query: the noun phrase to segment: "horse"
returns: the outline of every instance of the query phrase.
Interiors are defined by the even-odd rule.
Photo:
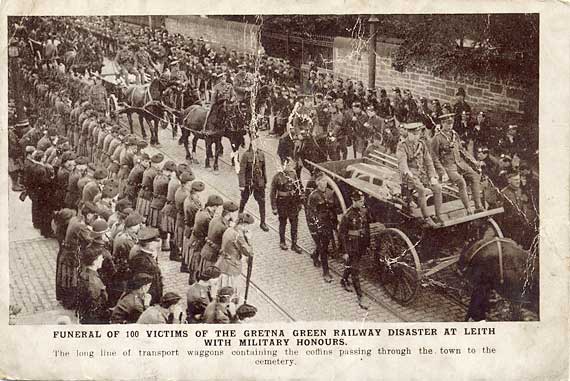
[[[226,137],[230,142],[232,149],[232,165],[239,161],[237,154],[239,147],[244,145],[245,141],[246,127],[250,118],[249,113],[245,109],[243,104],[233,103],[235,104],[228,104],[224,107],[224,111],[213,115],[205,108],[199,104],[194,104],[185,109],[180,116],[182,131],[182,139],[186,152],[186,158],[197,163],[195,159],[196,146],[198,139],[205,139],[206,153],[205,167],[210,169],[210,161],[213,157],[213,168],[216,172],[219,168],[218,162],[219,156],[223,153],[222,146],[222,137]],[[192,145],[192,152],[189,151],[188,142],[190,131],[194,134]],[[215,153],[211,152],[214,145]]]
[[[158,134],[158,129],[159,123],[169,111],[162,101],[162,93],[169,87],[174,84],[170,81],[166,81],[158,79],[154,79],[149,85],[136,85],[122,86],[119,95],[119,100],[113,99],[114,107],[118,109],[118,102],[125,104],[125,107],[119,110],[116,115],[126,114],[128,119],[131,133],[134,133],[133,127],[132,114],[137,113],[142,136],[146,139],[147,134],[144,125],[145,119],[149,125],[151,134],[150,145],[159,145]]]
[[[298,178],[300,178],[302,169],[306,168],[310,171],[311,166],[306,165],[308,160],[314,163],[320,163],[326,161],[328,158],[328,146],[330,137],[326,135],[313,136],[313,135],[304,136],[299,142],[297,150],[295,147],[295,142],[289,133],[286,132],[279,138],[277,154],[283,162],[287,157],[291,157],[296,162],[296,170]]]
[[[539,301],[539,268],[538,249],[530,251],[525,250],[514,241],[506,238],[492,236],[484,233],[483,229],[476,228],[474,238],[468,241],[461,253],[458,263],[459,270],[471,284],[473,288],[468,309],[465,320],[471,319],[476,321],[485,320],[489,307],[490,292],[494,290],[514,307],[511,319],[520,320],[521,305],[526,304],[538,311]]]

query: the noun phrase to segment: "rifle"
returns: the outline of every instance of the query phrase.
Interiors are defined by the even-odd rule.
[[[248,293],[251,279],[253,260],[253,256],[248,256],[247,263],[247,267],[246,284],[246,288],[244,298],[244,304],[247,303]]]

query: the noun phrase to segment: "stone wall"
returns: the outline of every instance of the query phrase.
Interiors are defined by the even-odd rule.
[[[525,110],[525,99],[528,91],[520,85],[506,83],[498,80],[488,80],[460,79],[452,80],[434,76],[426,70],[415,69],[403,72],[398,72],[392,68],[392,56],[398,48],[397,43],[377,42],[376,71],[376,87],[386,88],[389,94],[392,87],[411,90],[415,98],[425,97],[429,99],[439,99],[442,104],[446,102],[453,104],[455,100],[455,93],[458,87],[463,87],[467,94],[466,100],[476,110],[521,113]],[[366,86],[368,82],[368,59],[367,46],[363,43],[353,39],[338,37],[334,39],[334,76],[362,80]]]
[[[233,49],[240,51],[255,52],[258,48],[258,36],[259,26],[226,20],[209,18],[203,18],[199,16],[168,16],[165,20],[165,26],[169,33],[179,33],[187,37],[196,40],[201,36],[207,42],[211,44],[213,48],[218,49],[223,45],[229,50]]]

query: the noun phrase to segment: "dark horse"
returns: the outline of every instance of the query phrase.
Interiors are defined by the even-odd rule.
[[[201,138],[205,140],[206,152],[205,168],[210,168],[210,160],[213,159],[213,168],[216,172],[219,168],[218,164],[219,156],[223,153],[222,142],[222,137],[226,137],[230,142],[232,149],[232,164],[235,160],[239,160],[236,155],[240,146],[244,144],[244,137],[247,131],[246,127],[251,118],[246,107],[242,104],[234,103],[227,103],[220,106],[220,111],[215,113],[208,113],[207,109],[199,104],[192,105],[185,109],[181,114],[182,138],[186,151],[186,158],[190,160],[194,158],[197,140]],[[190,132],[194,134],[192,145],[192,153],[190,153],[188,143]],[[214,146],[214,152],[212,152],[212,146]]]
[[[288,132],[285,132],[279,139],[277,154],[283,162],[285,158],[289,157],[293,158],[296,163],[296,169],[297,175],[300,179],[302,168],[306,168],[310,170],[313,166],[307,165],[307,161],[310,161],[314,163],[320,163],[326,161],[328,158],[328,154],[329,136],[325,135],[314,136],[310,135],[305,137],[297,142],[297,146]]]
[[[119,109],[115,115],[126,114],[128,119],[131,133],[133,133],[133,128],[132,113],[138,114],[142,137],[146,138],[146,131],[144,127],[145,119],[149,125],[151,134],[150,141],[150,145],[159,145],[158,134],[158,129],[160,121],[165,121],[169,120],[168,116],[171,112],[167,106],[162,102],[162,95],[165,90],[171,86],[176,85],[176,82],[154,79],[149,85],[130,85],[125,87],[121,87],[121,91],[119,95],[119,102],[124,104],[125,107]],[[118,108],[118,103],[112,108]]]
[[[512,320],[521,320],[520,310],[523,305],[527,305],[538,313],[539,299],[539,263],[537,251],[526,251],[510,239],[486,236],[480,227],[475,238],[467,243],[466,247],[462,252],[458,264],[459,269],[470,282],[473,289],[467,314],[466,321],[470,319],[477,321],[484,320],[490,306],[490,294],[493,289],[502,297],[512,304],[513,308]]]

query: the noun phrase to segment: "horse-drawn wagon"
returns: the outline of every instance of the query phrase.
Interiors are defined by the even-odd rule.
[[[443,186],[443,203],[441,215],[443,223],[439,225],[426,224],[417,203],[417,195],[401,183],[396,158],[376,150],[363,158],[349,160],[331,161],[318,164],[308,163],[327,175],[329,186],[334,192],[343,210],[349,207],[351,190],[357,189],[365,194],[366,204],[371,220],[372,243],[370,249],[372,257],[367,260],[368,265],[379,278],[385,291],[395,300],[401,304],[408,304],[414,299],[421,285],[431,284],[429,277],[455,264],[460,260],[460,253],[473,238],[494,237],[502,238],[501,229],[492,217],[503,212],[503,208],[496,208],[468,215],[459,197],[457,189],[447,185]],[[428,197],[428,211],[431,216],[435,213],[430,194]]]

